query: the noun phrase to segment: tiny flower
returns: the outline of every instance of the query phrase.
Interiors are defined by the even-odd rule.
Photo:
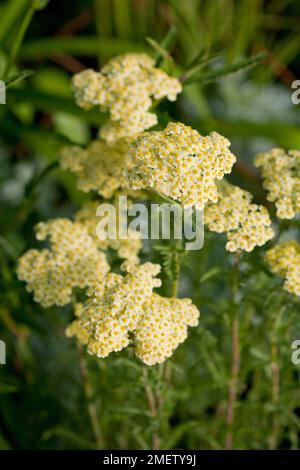
[[[127,231],[127,236],[123,238],[119,232],[119,218],[120,214],[119,209],[118,197],[113,200],[116,215],[113,221],[107,220],[108,224],[112,223],[116,229],[116,239],[110,238],[101,239],[97,236],[96,229],[100,218],[96,216],[97,208],[99,205],[99,201],[91,201],[83,205],[83,206],[75,215],[75,221],[85,226],[89,234],[93,239],[100,250],[105,250],[109,248],[115,250],[118,254],[119,258],[130,261],[134,264],[139,263],[138,253],[142,247],[142,242],[140,237],[140,233],[131,231],[129,228]],[[131,205],[131,201],[127,199],[128,207]],[[124,217],[128,218],[124,213]]]
[[[111,114],[109,121],[101,130],[101,136],[108,142],[114,142],[120,139],[133,139],[139,134],[157,123],[157,116],[153,113],[149,112],[153,99],[158,100],[166,97],[171,101],[175,101],[177,96],[181,92],[182,87],[178,79],[167,75],[163,70],[156,68],[154,60],[146,54],[129,53],[115,57],[111,60],[98,72],[88,69],[73,76],[73,87],[76,101],[78,105],[86,109],[98,105],[102,111],[107,111]]]
[[[78,188],[85,192],[95,191],[103,197],[108,199],[112,197],[115,192],[121,188],[126,187],[126,181],[123,176],[128,164],[128,144],[119,141],[117,146],[109,145],[104,141],[100,139],[94,141],[85,149],[78,146],[66,146],[61,150],[60,159],[60,164],[62,168],[75,173],[78,179]]]
[[[280,243],[266,252],[266,260],[273,272],[285,278],[284,285],[284,289],[290,293],[300,296],[300,244],[294,240],[293,240]]]
[[[160,266],[149,262],[142,265],[136,266],[126,262],[124,265],[128,273],[124,276],[110,272],[108,275],[101,279],[88,289],[87,294],[89,297],[84,306],[82,317],[80,324],[89,334],[88,348],[88,352],[102,358],[107,356],[114,351],[119,351],[128,346],[130,339],[130,335],[137,327],[137,325],[143,313],[143,305],[146,299],[151,296],[154,287],[160,287],[161,281],[155,277],[160,271]]]
[[[219,198],[217,203],[209,205],[205,210],[204,219],[206,224],[210,230],[219,233],[227,233],[228,241],[226,245],[226,249],[231,252],[242,250],[249,252],[253,250],[256,246],[262,246],[275,235],[271,227],[271,220],[267,210],[264,206],[258,205],[252,203],[252,195],[248,192],[223,180],[219,185]]]
[[[274,148],[270,152],[258,154],[255,160],[255,165],[261,169],[262,175],[264,180],[263,185],[268,193],[268,200],[275,203],[278,217],[282,219],[293,219],[300,210],[300,151],[292,150],[286,152],[282,149],[278,148]]]
[[[83,310],[83,304],[81,303],[77,303],[74,308],[75,312],[74,313],[77,318],[70,323],[66,329],[66,336],[70,338],[72,337],[76,337],[79,342],[84,345],[86,345],[87,344],[89,339],[89,335],[87,331],[83,328],[82,327],[80,323],[80,318],[82,314]]]
[[[84,226],[66,219],[60,218],[39,223],[36,228],[36,239],[41,240],[48,240],[50,244],[50,249],[46,248],[41,250],[33,249],[26,252],[19,260],[17,270],[18,277],[27,283],[27,291],[33,291],[35,301],[46,307],[53,305],[65,305],[71,301],[72,292],[75,287],[84,288],[88,286],[97,278],[106,274],[109,270],[109,266],[106,261],[104,253],[100,252]]]
[[[230,141],[213,131],[209,136],[204,137],[190,127],[180,123],[169,123],[164,131],[145,132],[132,144],[129,155],[130,160],[127,171],[128,186],[136,190],[144,188],[152,188],[162,194],[178,201],[185,207],[195,206],[199,209],[203,209],[204,205],[209,201],[217,202],[217,191],[216,180],[222,179],[225,173],[230,173],[236,159],[229,149]]]
[[[135,354],[145,363],[151,366],[158,363],[161,363],[171,356],[178,345],[186,340],[188,333],[188,326],[198,326],[199,312],[190,299],[164,298],[157,294],[153,294],[145,302],[143,306],[144,312],[137,326],[134,337],[135,345]]]

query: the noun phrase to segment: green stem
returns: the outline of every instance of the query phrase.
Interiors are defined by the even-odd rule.
[[[84,391],[87,403],[88,413],[91,425],[92,430],[94,435],[96,447],[99,449],[103,448],[103,438],[97,414],[97,409],[93,397],[93,389],[89,378],[88,369],[85,357],[82,353],[82,348],[81,344],[77,341],[77,347],[79,354],[79,362]]]
[[[37,0],[31,0],[30,5],[27,10],[21,24],[16,37],[13,44],[4,72],[4,80],[8,77],[12,67],[15,63],[17,57],[25,35],[31,21],[36,10]]]
[[[276,409],[278,405],[280,396],[280,374],[279,359],[278,354],[279,356],[278,346],[273,338],[271,348],[271,371],[272,393],[272,404],[274,408],[272,421],[271,434],[269,437],[269,449],[273,450],[277,448],[278,444],[278,439],[280,428],[279,430],[279,425],[278,420],[276,414]]]
[[[157,419],[160,409],[157,399],[156,395],[149,380],[148,370],[144,366],[143,371],[144,387],[145,389],[148,405],[151,416],[153,419]],[[152,450],[160,450],[160,438],[158,430],[155,430],[152,432],[151,447]]]
[[[240,253],[237,253],[235,258],[234,265],[232,284],[233,310],[232,322],[231,351],[231,367],[229,384],[227,405],[226,416],[227,432],[226,432],[224,448],[230,451],[233,447],[234,435],[233,431],[235,415],[235,409],[238,391],[238,378],[240,367],[240,329],[238,313],[237,296],[239,281],[239,271]]]

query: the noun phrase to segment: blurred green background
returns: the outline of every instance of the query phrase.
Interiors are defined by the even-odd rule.
[[[259,177],[252,165],[254,154],[272,147],[300,148],[300,108],[291,102],[291,83],[299,77],[300,59],[299,0],[165,0],[84,0],[62,1],[0,0],[0,78],[7,82],[6,105],[0,105],[0,256],[1,268],[0,291],[0,338],[7,344],[7,365],[0,365],[0,449],[85,449],[95,447],[88,418],[75,342],[65,337],[64,330],[72,315],[71,308],[50,308],[45,310],[35,303],[15,274],[16,260],[23,251],[35,245],[33,224],[51,217],[68,216],[88,197],[78,191],[73,176],[56,168],[55,164],[60,146],[69,142],[85,144],[95,135],[104,118],[97,110],[86,112],[77,107],[72,97],[69,80],[73,74],[88,67],[98,68],[115,55],[129,51],[141,51],[157,54],[147,37],[166,47],[175,61],[163,56],[162,65],[173,74],[183,73],[199,54],[207,58],[189,83],[176,103],[162,103],[158,109],[161,123],[174,119],[191,125],[203,134],[215,130],[227,136],[238,159],[231,180],[254,193],[257,202],[266,202]],[[150,448],[152,434],[159,431],[162,448],[221,449],[224,444],[224,409],[226,402],[230,366],[229,297],[227,280],[232,266],[221,236],[207,236],[204,250],[185,259],[180,294],[194,298],[202,313],[200,325],[177,351],[171,361],[172,377],[170,381],[161,379],[159,367],[148,370],[149,378],[164,398],[159,416],[152,416],[147,407],[143,367],[128,354],[117,354],[105,360],[88,359],[101,427],[102,448]],[[252,449],[268,447],[270,430],[276,418],[278,448],[299,448],[300,410],[300,391],[299,370],[290,363],[290,343],[299,334],[299,304],[282,291],[275,297],[279,284],[263,271],[261,253],[248,258],[243,275],[241,350],[241,372],[234,442],[235,448]],[[280,402],[272,404],[271,370],[272,366],[272,343],[279,343],[281,381]],[[234,71],[238,64],[249,65],[249,58],[264,52],[266,56],[255,65],[223,76],[221,70]],[[274,316],[284,303],[287,318],[273,334]]]

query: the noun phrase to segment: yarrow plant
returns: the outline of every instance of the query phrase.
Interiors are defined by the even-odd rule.
[[[152,200],[175,203],[184,209],[203,210],[207,232],[225,233],[227,237],[226,247],[231,261],[231,315],[228,321],[232,330],[232,361],[226,406],[216,412],[226,414],[225,448],[232,448],[234,412],[238,398],[240,353],[240,323],[238,302],[242,296],[239,276],[245,268],[251,252],[270,243],[262,260],[265,270],[271,275],[267,268],[284,278],[284,289],[292,294],[300,295],[300,250],[298,241],[277,241],[281,235],[271,223],[272,206],[267,202],[274,202],[278,218],[293,219],[300,210],[300,152],[275,149],[256,157],[255,165],[262,170],[263,184],[267,192],[267,200],[258,205],[251,193],[227,181],[224,175],[229,175],[237,159],[230,149],[230,140],[214,131],[206,136],[184,123],[171,121],[162,127],[154,111],[158,102],[164,99],[175,102],[182,89],[182,82],[156,66],[154,59],[145,54],[132,53],[119,56],[109,61],[100,71],[84,70],[73,77],[72,86],[76,103],[85,110],[95,107],[108,114],[107,122],[100,129],[97,138],[85,147],[69,145],[62,148],[59,156],[60,168],[75,174],[78,188],[89,195],[89,199],[75,212],[73,221],[65,218],[53,219],[37,224],[36,238],[48,245],[41,249],[32,249],[24,253],[19,260],[17,271],[19,278],[27,283],[27,290],[33,293],[34,300],[44,306],[73,304],[74,317],[66,329],[66,336],[76,338],[79,351],[86,351],[97,360],[127,354],[147,366],[165,363],[188,337],[190,327],[198,327],[201,303],[189,298],[179,298],[179,275],[187,254],[186,239],[173,239],[162,245],[143,244],[139,231],[130,230],[126,239],[117,230],[114,238],[99,237],[98,226],[99,219],[98,206],[103,203],[118,207],[121,195],[129,196],[129,202],[140,200],[150,205]],[[157,415],[147,380],[146,392],[153,417]],[[277,436],[277,428],[275,424],[270,446],[274,447]],[[212,364],[212,373],[218,377],[224,373]],[[94,410],[90,410],[91,420],[95,428]],[[154,252],[160,256],[160,265]],[[120,220],[114,220],[118,228]]]

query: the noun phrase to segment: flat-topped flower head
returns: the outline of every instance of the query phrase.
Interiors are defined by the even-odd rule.
[[[163,362],[173,354],[178,345],[186,340],[188,333],[188,326],[197,326],[200,313],[190,299],[164,298],[157,294],[153,294],[145,302],[143,306],[144,313],[139,322],[134,336],[135,350],[136,355],[146,364],[150,366]]]
[[[143,305],[146,299],[150,297],[154,288],[161,286],[161,281],[155,277],[160,271],[160,266],[149,262],[138,266],[126,262],[124,266],[128,272],[125,276],[113,273],[109,273],[106,277],[101,279],[90,288],[86,294],[90,297],[85,304],[81,322],[81,326],[89,333],[88,352],[102,358],[107,356],[114,351],[120,351],[130,343],[130,334],[135,330],[140,319],[143,313]]]
[[[242,250],[249,252],[253,250],[256,246],[262,246],[275,235],[271,227],[271,220],[267,209],[263,206],[252,203],[252,195],[248,192],[223,180],[218,187],[219,198],[217,203],[209,205],[205,210],[204,219],[205,223],[211,231],[222,233],[227,233],[228,241],[226,245],[226,249],[231,252]]]
[[[266,260],[273,272],[285,278],[284,285],[284,289],[290,293],[300,296],[300,244],[294,240],[293,240],[280,243],[266,252]]]
[[[77,175],[78,188],[85,192],[95,191],[105,198],[111,198],[116,190],[126,187],[126,182],[123,176],[128,164],[128,144],[120,141],[117,146],[109,145],[104,141],[100,139],[94,141],[85,149],[79,146],[66,146],[61,151],[60,160],[60,164],[63,169],[69,170]]]
[[[222,179],[225,173],[230,173],[236,159],[229,149],[230,141],[213,131],[209,136],[202,136],[195,130],[181,123],[172,122],[162,131],[155,131],[143,133],[132,145],[129,153],[130,161],[127,173],[129,186],[133,189],[152,188],[160,193],[180,202],[185,207],[194,206],[199,209],[203,209],[204,205],[209,201],[217,202],[217,191],[216,180]]]
[[[33,291],[35,301],[46,307],[53,305],[65,305],[71,301],[72,292],[75,287],[84,288],[88,286],[97,278],[103,276],[110,270],[104,254],[99,251],[94,241],[89,235],[86,228],[80,224],[74,223],[67,219],[59,218],[40,223],[36,226],[36,239],[41,240],[48,240],[50,244],[50,249],[46,248],[41,250],[33,249],[26,252],[19,260],[17,271],[19,279],[27,282],[27,291]]]
[[[268,193],[268,200],[275,203],[278,217],[282,219],[293,219],[300,210],[300,151],[296,150],[291,150],[287,152],[279,148],[275,148],[270,151],[265,153],[261,153],[256,156],[255,163],[256,167],[260,168],[263,176],[263,185]]]
[[[87,229],[89,234],[94,240],[99,249],[104,250],[110,248],[116,251],[119,258],[124,259],[136,264],[139,262],[138,254],[142,247],[141,234],[137,232],[127,229],[126,237],[123,237],[119,230],[119,208],[119,198],[117,197],[113,202],[116,210],[115,215],[111,221],[107,219],[107,223],[112,224],[116,228],[115,239],[108,237],[104,239],[98,237],[97,232],[97,225],[101,219],[96,216],[97,209],[99,205],[99,201],[91,201],[83,205],[83,206],[75,215],[75,221],[84,225]],[[129,208],[131,204],[131,201],[127,200]],[[127,220],[127,213],[123,215]],[[110,213],[107,217],[111,217]]]
[[[101,136],[111,142],[126,138],[131,140],[139,134],[157,123],[157,116],[149,111],[153,100],[158,100],[165,97],[174,102],[178,94],[182,91],[182,87],[178,79],[170,76],[162,70],[155,67],[155,61],[147,55],[142,53],[128,53],[116,57],[111,60],[98,72],[89,69],[74,75],[72,83],[76,101],[78,105],[86,109],[98,105],[102,111],[108,111],[110,115],[109,122],[101,129]]]

